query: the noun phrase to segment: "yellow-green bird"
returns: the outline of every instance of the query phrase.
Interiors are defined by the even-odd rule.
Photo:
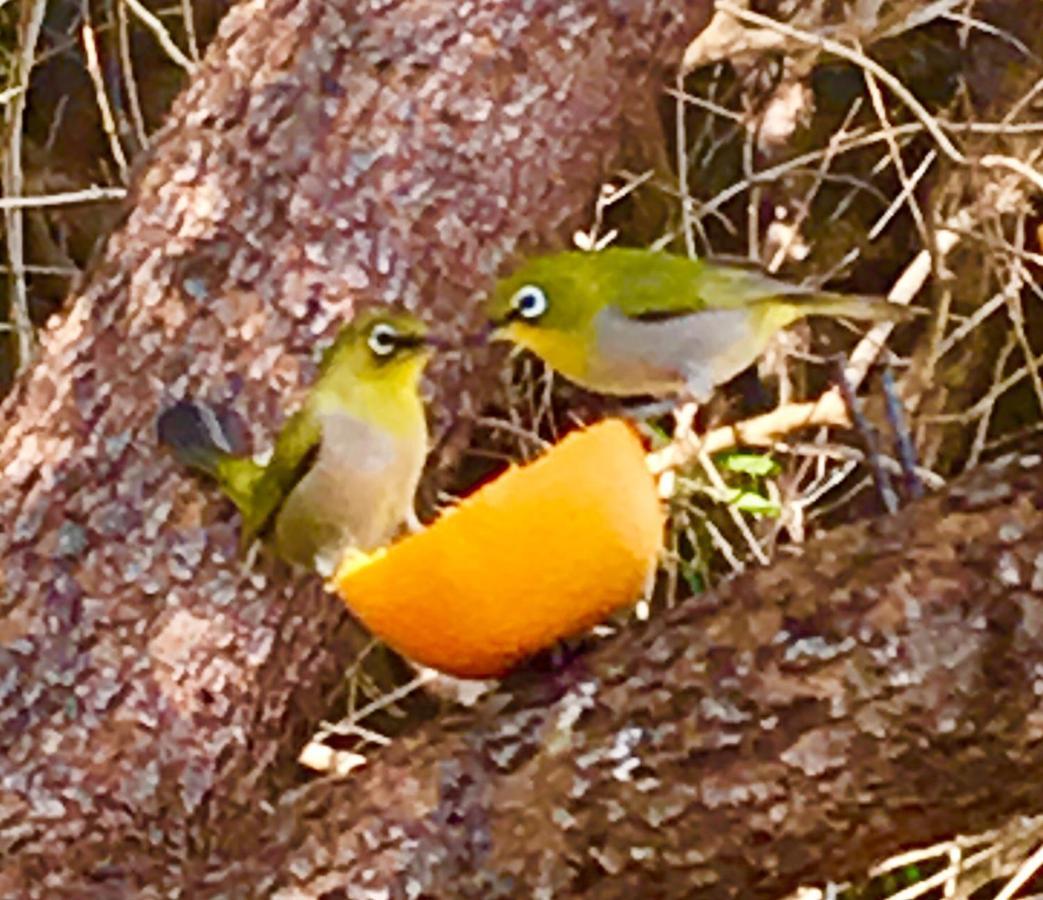
[[[278,435],[269,461],[263,465],[241,452],[242,441],[235,438],[230,417],[193,401],[182,401],[164,411],[158,419],[158,438],[183,464],[212,477],[241,512],[244,547],[262,533],[270,533],[276,552],[288,561],[328,575],[347,551],[368,552],[388,542],[405,521],[414,521],[414,496],[428,449],[427,425],[419,387],[424,367],[436,346],[441,346],[415,316],[385,310],[360,313],[340,333],[323,355],[318,376],[299,410],[287,420]]]
[[[568,379],[590,390],[608,395],[673,395],[705,403],[714,389],[756,361],[775,332],[808,315],[876,320],[902,317],[906,310],[882,300],[805,289],[748,269],[720,265],[688,257],[642,249],[612,248],[597,252],[567,251],[531,259],[497,282],[485,308],[493,339],[506,339],[533,352]]]

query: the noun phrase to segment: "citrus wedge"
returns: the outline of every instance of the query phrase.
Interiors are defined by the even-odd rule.
[[[665,519],[639,438],[623,420],[611,419],[570,434],[532,463],[511,468],[464,499],[422,532],[407,537],[360,562],[358,557],[344,561],[331,585],[359,619],[387,643],[416,662],[456,676],[480,678],[502,675],[525,657],[592,626],[615,609],[638,599],[656,565]]]

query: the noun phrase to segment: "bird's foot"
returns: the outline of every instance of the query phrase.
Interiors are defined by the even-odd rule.
[[[338,582],[355,572],[373,563],[385,555],[387,551],[384,546],[368,552],[355,547],[350,547],[343,552],[338,562],[334,563],[328,559],[316,559],[316,569],[327,581]]]
[[[244,554],[242,564],[244,572],[249,572],[254,569],[261,552],[262,547],[261,540],[253,539],[247,543],[244,541],[240,551]]]

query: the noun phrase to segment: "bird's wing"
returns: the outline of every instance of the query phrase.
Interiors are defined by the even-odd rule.
[[[310,469],[318,454],[322,438],[321,420],[315,413],[311,401],[306,401],[304,406],[285,423],[278,436],[269,462],[253,487],[253,495],[249,511],[244,511],[242,539],[244,545],[248,544],[267,526],[294,487]]]
[[[696,288],[707,307],[726,309],[743,308],[774,298],[805,296],[815,292],[811,289],[776,279],[753,266],[720,265],[708,262],[701,262],[701,274]]]
[[[630,318],[647,321],[661,321],[710,309],[732,309],[743,308],[771,298],[807,293],[806,289],[774,279],[755,269],[730,265],[726,266],[676,255],[662,254],[653,263],[636,256],[624,257],[614,261],[611,291],[614,296],[614,304]]]

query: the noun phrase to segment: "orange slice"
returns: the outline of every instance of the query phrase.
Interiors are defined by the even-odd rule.
[[[531,464],[512,468],[474,492],[420,533],[409,536],[365,560],[346,559],[331,584],[353,612],[372,631],[411,660],[456,676],[481,678],[501,675],[522,659],[600,621],[614,609],[638,599],[655,565],[662,540],[664,517],[639,438],[624,421],[612,419],[572,433]]]

